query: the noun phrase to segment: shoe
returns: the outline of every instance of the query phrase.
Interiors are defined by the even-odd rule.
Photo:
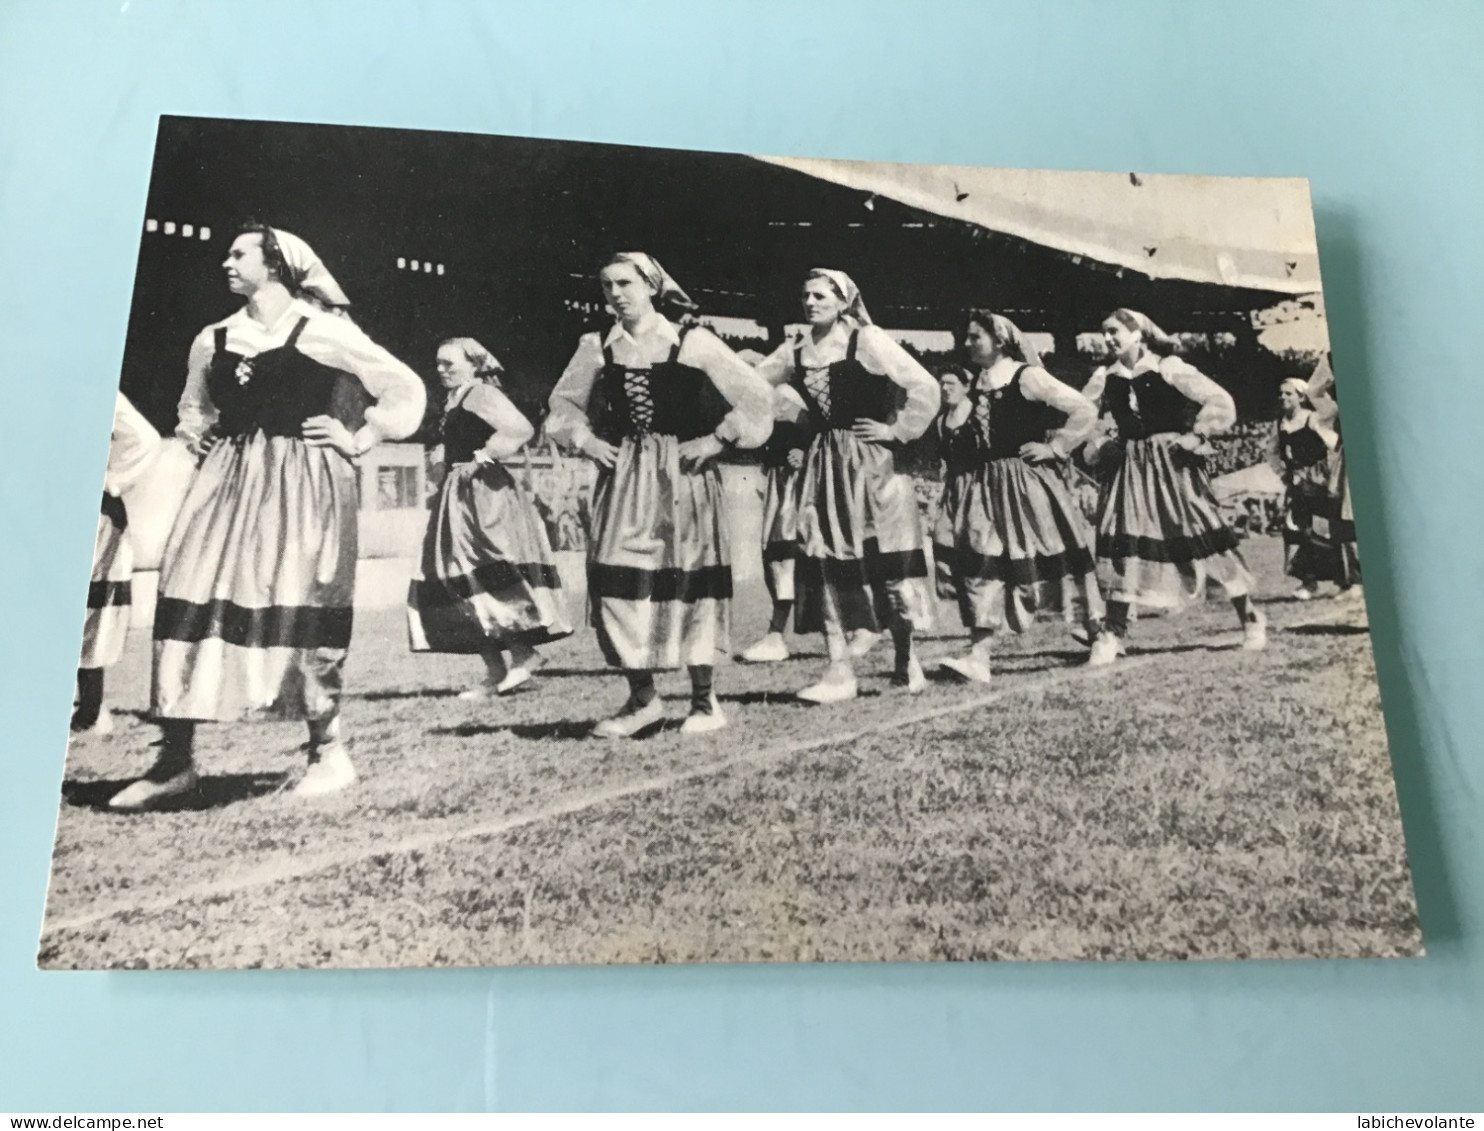
[[[858,696],[858,683],[853,675],[846,680],[821,680],[797,692],[796,697],[801,700],[822,705],[847,701]]]
[[[525,667],[515,667],[510,669],[502,680],[495,685],[493,690],[496,695],[502,695],[507,694],[527,683],[533,678],[531,671]]]
[[[859,659],[868,654],[880,639],[881,634],[865,629],[858,629],[850,635],[848,643],[848,654],[853,659]]]
[[[457,697],[460,701],[483,701],[494,697],[498,692],[499,685],[487,679],[478,684],[459,693]]]
[[[310,752],[311,761],[304,775],[291,791],[293,795],[301,797],[319,796],[339,791],[351,785],[356,779],[357,775],[344,742],[336,740],[327,743]]]
[[[193,765],[189,765],[173,775],[155,780],[148,774],[117,793],[108,801],[108,808],[122,812],[137,812],[156,808],[171,800],[192,793],[199,786],[199,777]]]
[[[1241,649],[1247,651],[1259,651],[1265,649],[1267,641],[1266,619],[1262,613],[1254,609],[1254,614],[1253,618],[1245,622],[1243,629],[1243,638]]]
[[[73,734],[81,736],[92,736],[105,737],[111,735],[114,730],[114,722],[109,708],[105,705],[101,707],[96,718],[90,725],[84,726],[72,725],[71,730]]]
[[[770,632],[738,655],[738,659],[744,662],[757,664],[781,662],[789,659],[790,653],[781,633]]]
[[[1305,602],[1311,600],[1316,594],[1315,588],[1307,585],[1301,585],[1293,594],[1294,599],[1301,602]]]
[[[595,737],[606,738],[631,738],[647,728],[660,722],[663,718],[663,709],[662,700],[657,696],[644,706],[635,706],[631,703],[625,705],[619,713],[596,724],[592,732]]]
[[[713,692],[707,710],[697,712],[694,708],[682,724],[680,730],[682,734],[689,735],[707,733],[725,728],[728,724],[728,720],[722,711],[717,698]]]
[[[990,668],[972,656],[943,658],[939,665],[941,669],[964,681],[985,684],[991,683],[992,675]]]
[[[918,659],[914,658],[908,662],[907,668],[895,671],[891,680],[892,686],[904,688],[910,694],[918,694],[926,689],[927,681],[922,667]]]
[[[1124,654],[1125,648],[1122,638],[1110,632],[1104,632],[1094,639],[1088,661],[1088,666],[1107,666],[1113,664],[1120,654]]]

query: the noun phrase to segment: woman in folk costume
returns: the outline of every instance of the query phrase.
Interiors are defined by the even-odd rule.
[[[1343,592],[1357,592],[1361,581],[1361,572],[1356,538],[1353,507],[1346,469],[1343,438],[1335,392],[1335,380],[1331,356],[1327,351],[1306,384],[1305,394],[1313,406],[1316,423],[1321,427],[1333,432],[1336,442],[1331,456],[1327,504],[1324,514],[1329,526],[1329,537],[1336,549],[1336,573],[1333,579]]]
[[[278,229],[248,224],[234,240],[224,263],[229,289],[247,301],[236,313],[205,328],[192,343],[177,433],[202,457],[163,551],[155,621],[152,712],[163,728],[159,757],[151,770],[109,802],[115,809],[144,809],[195,788],[194,729],[199,721],[232,721],[252,711],[308,722],[308,769],[293,792],[311,796],[344,788],[356,778],[340,724],[341,674],[350,638],[357,557],[358,472],[354,461],[381,441],[408,437],[421,422],[427,398],[420,378],[336,311],[349,304],[342,290],[303,239]]]
[[[431,511],[418,571],[409,588],[408,619],[411,649],[420,652],[479,653],[486,664],[486,680],[459,696],[469,700],[507,693],[529,681],[536,646],[572,634],[561,600],[560,583],[544,523],[522,486],[501,463],[519,452],[535,433],[531,424],[501,390],[499,361],[472,337],[444,341],[437,350],[437,371],[447,394],[442,429],[446,475]]]
[[[824,631],[829,663],[820,680],[797,693],[805,701],[828,704],[854,698],[858,692],[848,632],[891,630],[896,650],[895,683],[915,693],[927,682],[914,650],[913,631],[930,626],[932,615],[920,512],[912,478],[896,469],[893,447],[922,436],[939,410],[940,390],[930,374],[870,319],[857,286],[843,271],[815,268],[805,279],[802,298],[809,329],[774,352],[758,367],[771,384],[790,384],[808,407],[813,436],[805,456],[799,495],[796,631]]]
[[[727,651],[732,583],[722,480],[714,458],[730,447],[753,448],[762,444],[771,432],[770,392],[765,382],[715,335],[694,322],[695,304],[652,257],[641,252],[617,253],[599,274],[604,295],[616,318],[610,329],[584,335],[552,394],[546,433],[563,446],[586,454],[599,465],[588,566],[590,613],[606,661],[626,674],[630,696],[618,713],[596,725],[595,736],[632,737],[662,721],[663,708],[654,684],[653,672],[688,666],[692,682],[691,711],[680,729],[687,734],[711,732],[727,725],[712,686],[713,667],[718,651]]]
[[[1280,401],[1283,415],[1278,424],[1275,457],[1286,487],[1283,529],[1287,573],[1300,581],[1294,597],[1303,602],[1313,597],[1321,580],[1339,580],[1343,572],[1339,551],[1331,537],[1327,510],[1332,457],[1338,438],[1320,423],[1307,396],[1308,381],[1290,377],[1280,384]]]
[[[1102,332],[1113,361],[1094,372],[1083,395],[1100,400],[1116,426],[1117,440],[1102,440],[1098,459],[1116,464],[1104,491],[1097,523],[1097,569],[1107,600],[1106,631],[1093,642],[1091,664],[1111,664],[1123,650],[1132,605],[1175,608],[1203,597],[1208,579],[1223,585],[1243,628],[1243,649],[1258,650],[1266,645],[1266,620],[1250,599],[1251,575],[1238,549],[1236,533],[1222,519],[1204,462],[1208,438],[1233,426],[1236,416],[1232,397],[1214,381],[1174,354],[1175,342],[1142,313],[1120,308],[1103,321]]]
[[[160,449],[161,436],[123,394],[118,392],[98,526],[77,681],[79,699],[70,724],[73,731],[107,734],[112,730],[111,714],[104,702],[104,672],[121,658],[126,638],[131,608],[131,585],[134,557],[122,492],[145,472]]]
[[[1097,406],[1046,371],[1019,329],[1004,315],[978,310],[969,313],[960,341],[973,374],[965,396],[938,420],[949,456],[950,471],[933,538],[940,597],[955,600],[973,641],[968,655],[942,660],[942,668],[961,679],[989,683],[991,643],[997,630],[1026,631],[1041,607],[1080,611],[1093,641],[1101,631],[1103,604],[1096,577],[1091,530],[1057,467],[1096,425]]]
[[[798,506],[804,454],[810,439],[807,410],[796,392],[786,385],[773,388],[774,425],[772,434],[762,453],[765,475],[762,531],[765,580],[772,603],[772,614],[766,634],[737,657],[747,663],[781,662],[790,656],[784,634],[795,605],[795,569],[800,547],[798,535]]]

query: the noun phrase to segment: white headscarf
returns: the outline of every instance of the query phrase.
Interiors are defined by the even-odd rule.
[[[293,233],[277,228],[271,228],[272,233],[291,278],[291,288],[300,294],[311,296],[329,307],[349,307],[350,300],[307,242]]]
[[[611,261],[628,263],[636,269],[649,287],[654,297],[656,307],[665,306],[685,311],[694,311],[698,306],[659,263],[655,258],[645,252],[630,251],[616,253]]]
[[[852,320],[859,326],[870,325],[872,321],[864,305],[860,290],[851,277],[843,271],[825,268],[813,268],[808,273],[805,279],[820,278],[828,280],[846,304],[840,317]]]
[[[967,321],[981,326],[1007,356],[1033,367],[1038,367],[1042,364],[1039,353],[1029,342],[1019,327],[1003,314],[977,309],[969,312]]]

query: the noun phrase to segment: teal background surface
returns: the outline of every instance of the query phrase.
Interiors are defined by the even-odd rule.
[[[1484,542],[1479,501],[1484,487],[1484,271],[1484,4],[1344,2],[764,3],[359,3],[4,0],[0,5],[0,360],[7,424],[0,452],[0,625],[0,1111],[634,1108],[1325,1109],[1364,1111],[1484,1109]],[[1413,961],[576,969],[288,973],[37,974],[34,965],[94,524],[158,114],[165,113],[431,128],[736,151],[920,162],[1311,178],[1381,682],[1429,957]]]

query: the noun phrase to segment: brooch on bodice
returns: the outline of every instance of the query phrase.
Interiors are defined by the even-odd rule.
[[[235,375],[239,385],[246,385],[250,380],[253,374],[253,361],[249,358],[243,358],[237,365],[235,371]]]

